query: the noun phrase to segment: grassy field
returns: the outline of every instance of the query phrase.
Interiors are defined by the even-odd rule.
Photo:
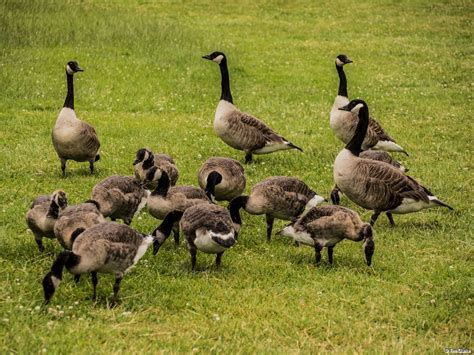
[[[146,1],[5,1],[0,1],[0,201],[0,353],[183,352],[280,353],[313,352],[442,352],[445,347],[473,348],[473,161],[472,88],[473,82],[472,1],[363,1],[355,2],[309,1],[160,2]],[[329,112],[339,84],[333,62],[337,54],[345,53],[355,62],[346,67],[350,96],[364,98],[382,125],[411,155],[396,155],[415,177],[456,210],[436,209],[395,217],[396,229],[382,216],[375,227],[376,249],[372,268],[365,265],[361,244],[344,242],[335,247],[335,264],[329,267],[325,253],[320,267],[313,266],[314,250],[296,246],[281,236],[266,243],[264,217],[243,214],[244,225],[237,246],[225,253],[221,270],[213,268],[214,256],[198,254],[198,272],[191,272],[190,257],[183,243],[178,251],[168,241],[155,258],[149,252],[122,283],[120,307],[108,308],[114,278],[99,274],[98,303],[92,304],[90,278],[84,278],[76,286],[67,271],[50,307],[42,307],[41,280],[61,248],[55,241],[45,240],[46,253],[40,255],[23,218],[33,198],[63,187],[72,204],[88,199],[93,185],[112,174],[132,175],[132,162],[137,149],[144,146],[173,155],[181,172],[180,184],[197,184],[197,169],[208,156],[229,156],[243,161],[243,154],[228,147],[216,137],[211,126],[220,92],[219,67],[200,58],[216,49],[227,53],[234,101],[242,110],[252,113],[304,149],[304,153],[289,151],[256,157],[256,163],[245,167],[248,180],[247,192],[256,182],[273,175],[291,175],[303,179],[321,195],[328,196],[333,185],[332,164],[342,146],[329,128]],[[74,58],[86,71],[75,76],[76,113],[96,127],[103,145],[95,176],[89,176],[87,163],[68,163],[68,176],[62,179],[59,162],[51,143],[51,131],[66,94],[64,65]],[[149,233],[160,223],[143,211],[131,224],[138,230]],[[343,204],[357,210],[367,222],[371,215],[344,198]],[[285,224],[279,220],[274,230]]]

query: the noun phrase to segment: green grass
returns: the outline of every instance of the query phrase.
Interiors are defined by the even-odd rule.
[[[0,1],[0,180],[0,270],[0,352],[28,353],[37,352],[242,352],[441,352],[446,347],[472,347],[473,316],[472,103],[473,64],[472,23],[474,6],[468,1],[274,1],[197,2],[87,1]],[[48,309],[42,307],[41,281],[61,247],[52,241],[45,241],[46,252],[40,255],[23,218],[34,197],[63,187],[73,204],[87,199],[94,184],[112,174],[131,174],[135,150],[143,146],[171,154],[178,163],[181,184],[197,184],[196,173],[201,163],[211,155],[229,156],[243,161],[243,153],[230,149],[213,134],[212,122],[220,91],[220,75],[217,66],[200,58],[216,49],[227,53],[235,104],[245,111],[250,112],[305,149],[256,157],[256,163],[245,167],[249,187],[271,175],[292,175],[303,179],[320,194],[328,196],[333,184],[332,165],[341,145],[329,128],[329,113],[338,85],[334,64],[335,55],[346,52],[355,62],[346,68],[350,96],[366,99],[373,114],[394,138],[407,149],[411,156],[396,155],[415,177],[456,210],[436,209],[396,217],[397,227],[392,229],[382,216],[376,226],[376,251],[371,269],[365,265],[360,243],[342,242],[335,248],[335,265],[328,267],[326,255],[319,269],[313,266],[314,251],[306,247],[295,248],[290,241],[277,237],[266,243],[264,217],[243,214],[244,224],[238,245],[224,254],[221,271],[213,268],[214,257],[198,253],[198,272],[191,273],[189,256],[183,244],[177,252],[169,241],[155,258],[149,252],[122,283],[120,307],[108,309],[113,277],[99,274],[98,303],[92,305],[90,280],[86,277],[76,286],[68,272]],[[103,145],[96,175],[89,177],[87,164],[69,162],[67,179],[61,178],[60,167],[49,136],[66,94],[64,64],[74,58],[86,71],[75,76],[76,113],[96,127]],[[142,212],[131,225],[142,232],[151,232],[159,222]],[[344,199],[343,204],[357,210],[367,222],[370,214]],[[285,224],[279,220],[274,230]]]

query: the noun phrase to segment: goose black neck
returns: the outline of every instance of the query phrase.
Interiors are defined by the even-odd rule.
[[[154,166],[154,158],[153,154],[150,154],[148,158],[145,160],[144,161],[142,165],[142,168],[146,170],[152,168],[150,167]]]
[[[169,213],[168,213],[165,217],[161,224],[156,229],[153,233],[153,235],[156,235],[156,230],[158,230],[164,235],[167,237],[170,235],[174,224],[180,220],[184,212],[180,211],[173,211]]]
[[[67,95],[63,107],[66,107],[74,110],[74,92],[73,79],[73,75],[66,72],[67,80]]]
[[[165,197],[167,195],[170,185],[170,180],[168,174],[164,171],[163,170],[160,179],[158,180],[158,184],[156,188],[153,192],[152,195],[157,195]]]
[[[206,194],[212,202],[212,196],[215,196],[215,186],[221,182],[222,180],[222,175],[216,171],[212,171],[208,176],[207,178],[207,182],[205,190]]]
[[[248,200],[248,196],[239,196],[231,201],[228,208],[231,216],[232,221],[237,224],[239,225],[243,224],[240,216],[240,212],[239,212],[241,208],[245,208],[246,205]]]
[[[340,66],[336,65],[336,67],[339,77],[339,83],[338,94],[339,96],[348,97],[347,86],[347,81],[346,76],[344,71],[343,66]]]
[[[226,59],[224,58],[219,65],[220,66],[221,76],[221,98],[219,99],[224,100],[233,103],[233,99],[231,94],[229,74]]]
[[[359,111],[358,115],[359,119],[354,135],[345,148],[351,151],[353,155],[358,156],[362,150],[361,147],[368,129],[369,117],[369,112],[367,106],[363,106]]]

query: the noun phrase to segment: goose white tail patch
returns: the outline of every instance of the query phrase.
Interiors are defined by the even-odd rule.
[[[314,240],[310,235],[309,233],[300,231],[300,232],[295,231],[295,230],[293,226],[287,226],[282,230],[281,234],[285,236],[293,238],[296,241],[306,245],[313,246],[314,246]]]
[[[149,235],[145,237],[142,243],[139,247],[135,256],[133,260],[133,265],[135,265],[143,256],[147,250],[149,246],[153,243],[154,239],[153,236]]]
[[[270,153],[281,150],[285,150],[292,149],[288,142],[279,143],[275,143],[271,142],[267,143],[264,147],[257,150],[253,151],[254,154],[265,154]]]
[[[377,150],[390,151],[401,152],[405,152],[405,150],[399,145],[392,141],[378,141],[376,145],[371,148],[372,149]]]
[[[434,200],[438,200],[439,199],[435,196],[428,196],[428,197],[430,201],[427,203],[423,201],[419,200],[420,201],[413,200],[415,199],[407,198],[403,199],[401,204],[395,209],[391,211],[390,212],[398,214],[403,214],[415,212],[425,209],[435,207],[440,207],[440,205],[432,201]]]
[[[203,252],[213,254],[223,252],[227,249],[213,240],[212,237],[216,237],[225,240],[235,237],[233,232],[226,234],[218,234],[211,231],[207,231],[197,230],[196,233],[196,238],[194,243],[199,250]]]

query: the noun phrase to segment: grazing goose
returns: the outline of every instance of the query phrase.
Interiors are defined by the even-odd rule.
[[[140,180],[144,182],[148,175],[155,175],[156,168],[165,171],[166,171],[170,179],[170,185],[174,186],[178,180],[179,172],[173,159],[169,155],[161,153],[155,154],[147,148],[142,148],[137,151],[135,160],[133,161],[135,176]],[[146,188],[155,189],[159,178],[158,175],[156,180],[150,180]]]
[[[346,55],[342,54],[337,57],[335,62],[337,71],[339,76],[339,83],[338,94],[336,97],[330,113],[330,127],[338,138],[346,144],[350,141],[354,134],[357,123],[357,118],[347,112],[339,110],[340,107],[347,105],[349,101],[347,89],[347,82],[343,67],[344,65],[353,62]],[[378,122],[369,116],[369,123],[367,133],[362,145],[362,149],[366,150],[370,149],[388,151],[402,152],[408,155],[404,149],[399,145],[386,133]]]
[[[162,221],[170,212],[175,211],[183,212],[191,206],[198,204],[211,202],[204,191],[193,186],[183,185],[170,187],[170,180],[168,175],[164,170],[160,175],[156,189],[152,192],[148,198],[147,205],[149,213],[154,217]],[[174,234],[175,245],[179,246],[179,228],[177,222],[173,228]]]
[[[227,144],[235,149],[242,150],[246,153],[245,162],[248,163],[252,161],[252,154],[265,154],[280,150],[294,149],[303,150],[272,130],[264,123],[258,119],[246,113],[242,112],[234,106],[230,88],[229,76],[226,57],[223,52],[214,52],[210,54],[202,57],[219,64],[221,73],[221,84],[222,90],[220,100],[216,110],[214,122],[214,129],[217,135]]]
[[[75,60],[67,63],[66,68],[67,84],[68,90],[63,109],[60,112],[52,132],[52,142],[60,160],[63,177],[65,174],[66,164],[67,160],[73,160],[79,162],[89,161],[91,174],[94,172],[94,163],[100,159],[99,151],[100,143],[95,130],[91,125],[77,118],[74,109],[74,99],[73,76],[75,72],[83,71]]]
[[[310,208],[309,212],[277,233],[286,236],[291,237],[297,242],[311,246],[315,248],[315,255],[316,263],[319,264],[321,257],[321,249],[327,246],[329,263],[333,264],[333,250],[335,245],[344,239],[348,239],[354,241],[360,241],[364,240],[364,248],[367,264],[370,267],[375,247],[372,228],[369,224],[363,223],[357,213],[347,208],[327,205]]]
[[[217,254],[216,259],[216,266],[220,267],[222,254],[229,248],[235,244],[237,232],[234,227],[234,223],[227,209],[220,206],[212,204],[199,204],[187,208],[185,212],[175,211],[167,215],[163,222],[153,233],[155,238],[154,253],[155,255],[161,246],[169,235],[171,231],[172,224],[180,219],[179,225],[185,236],[186,242],[191,255],[192,269],[195,270],[196,260],[196,255],[198,250],[210,254]]]
[[[248,196],[240,196],[231,201],[229,205],[229,210],[233,220],[237,220],[238,225],[242,223],[239,214],[240,208],[244,208],[246,212],[256,215],[265,214],[267,226],[267,240],[270,242],[274,219],[290,220],[300,215],[306,210],[317,205],[325,200],[323,197],[319,196],[302,181],[296,178],[281,176],[267,178],[255,185]]]
[[[408,169],[406,168],[393,158],[389,153],[383,151],[367,150],[369,151],[364,151],[360,153],[359,157],[361,158],[368,159],[385,162],[393,166],[399,170],[404,173],[408,172]],[[342,195],[338,187],[336,185],[331,192],[331,199],[333,204],[337,205],[340,203],[340,199]]]
[[[91,199],[98,203],[100,210],[104,217],[110,217],[114,221],[121,218],[128,226],[131,222],[135,213],[139,212],[146,204],[149,191],[145,189],[140,181],[134,177],[114,175],[109,177],[95,185],[92,191]]]
[[[74,232],[79,229],[83,229],[85,230],[95,225],[106,221],[104,217],[100,212],[98,204],[94,201],[86,201],[86,202],[76,205],[69,206],[60,212],[59,216],[54,226],[54,234],[62,246],[66,249],[71,249],[73,245],[75,237]]]
[[[67,250],[60,253],[53,264],[50,272],[47,273],[43,280],[43,285],[45,304],[49,302],[62,279],[62,272],[64,267],[77,277],[86,273],[91,273],[93,288],[93,300],[96,300],[96,289],[98,281],[97,273],[112,273],[115,277],[115,283],[113,287],[114,295],[111,303],[117,302],[121,281],[125,273],[131,269],[144,254],[153,241],[153,237],[144,235],[125,225],[111,222],[106,222],[94,226],[84,231],[80,229],[76,230],[77,237],[71,251]]]
[[[51,238],[55,238],[54,231],[54,226],[58,218],[60,211],[67,207],[67,197],[65,192],[61,190],[55,190],[51,196],[43,195],[35,199],[26,215],[26,221],[29,228],[33,233],[40,252],[44,251],[42,240],[43,237]]]
[[[200,187],[204,190],[211,201],[213,197],[218,201],[230,201],[241,195],[245,188],[246,184],[246,180],[243,167],[239,162],[233,159],[220,157],[211,157],[202,165],[198,173],[198,179]]]
[[[384,162],[360,158],[361,147],[369,122],[369,110],[367,104],[361,100],[352,100],[348,105],[340,108],[358,117],[358,122],[354,136],[336,158],[334,165],[334,177],[337,187],[355,203],[362,207],[375,212],[371,219],[372,226],[381,212],[386,212],[392,226],[394,225],[392,213],[401,214],[416,212],[422,209],[439,206],[452,208],[441,201],[428,190],[413,179],[391,165]]]

